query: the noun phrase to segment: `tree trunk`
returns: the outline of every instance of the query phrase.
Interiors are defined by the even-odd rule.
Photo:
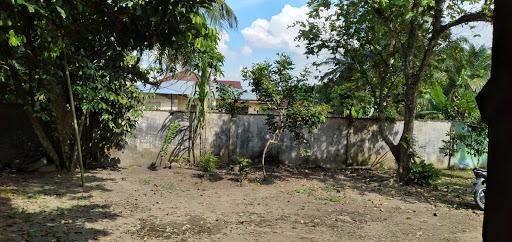
[[[279,138],[280,132],[280,130],[277,130],[267,142],[264,149],[262,156],[262,165],[263,175],[265,179],[266,177],[265,162],[266,154],[268,151],[269,146],[274,143],[276,143]]]
[[[401,182],[406,181],[408,176],[410,172],[410,164],[412,160],[415,152],[415,144],[413,135],[414,129],[414,121],[416,113],[417,96],[418,86],[414,84],[409,83],[406,87],[405,94],[404,121],[402,134],[399,142],[397,147],[398,151],[397,153],[398,157],[394,156],[398,164],[398,177]]]
[[[263,177],[266,178],[265,161],[266,154],[270,145],[273,141],[273,139],[269,139],[266,144],[262,155],[262,160],[261,164],[262,164]]]
[[[49,157],[54,163],[58,169],[60,169],[61,161],[53,145],[53,144],[47,135],[39,122],[33,115],[32,111],[30,110],[31,111],[27,111],[27,115],[42,146],[46,153]]]
[[[413,158],[414,152],[414,140],[413,136],[414,128],[414,120],[416,112],[417,94],[418,86],[413,84],[407,84],[405,93],[404,121],[402,134],[398,143],[399,144],[395,144],[385,131],[384,123],[386,123],[384,110],[384,106],[381,104],[379,108],[379,134],[389,148],[397,164],[397,176],[400,182],[406,182],[410,171],[410,164]]]
[[[454,155],[455,146],[455,142],[453,132],[453,122],[450,126],[449,135],[449,142],[448,159],[448,169],[451,169],[451,164],[452,158]]]
[[[73,139],[73,130],[72,121],[73,123],[72,115],[69,110],[67,104],[66,98],[68,97],[64,91],[65,87],[54,82],[47,82],[46,85],[48,85],[49,103],[50,108],[54,116],[54,124],[52,127],[53,135],[55,135],[58,142],[61,162],[61,167],[69,172],[72,171],[73,151],[74,144]]]
[[[347,128],[346,143],[345,155],[346,159],[346,164],[347,166],[351,166],[353,165],[351,160],[350,157],[350,144],[351,134],[353,119],[352,117],[349,117],[347,124]]]
[[[16,93],[25,107],[25,111],[31,123],[35,133],[45,152],[54,163],[58,169],[61,169],[60,164],[61,166],[61,160],[56,150],[52,141],[48,136],[39,121],[34,116],[30,102],[28,101],[28,97],[25,91],[21,85],[16,85]]]

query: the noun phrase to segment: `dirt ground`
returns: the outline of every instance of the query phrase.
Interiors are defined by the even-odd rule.
[[[259,173],[252,174],[247,182],[239,184],[235,176],[226,171],[207,179],[200,172],[193,169],[177,168],[153,171],[143,168],[130,168],[115,170],[99,170],[87,172],[85,177],[87,184],[84,192],[79,186],[79,176],[67,176],[56,174],[35,175],[0,172],[0,241],[227,241],[480,241],[483,213],[477,210],[469,196],[470,178],[454,173],[447,173],[436,189],[405,187],[395,184],[389,174],[365,170],[343,170],[339,171],[305,170],[299,172],[283,168],[273,170],[270,182],[258,182]]]

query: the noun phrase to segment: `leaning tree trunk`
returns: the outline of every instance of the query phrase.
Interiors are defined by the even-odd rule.
[[[21,82],[17,82],[16,89],[16,94],[25,107],[24,108],[33,128],[35,133],[45,152],[54,163],[59,170],[60,168],[61,160],[58,154],[50,137],[46,133],[44,129],[39,120],[35,117],[27,94],[23,87],[19,83]]]
[[[406,88],[405,96],[404,119],[403,129],[401,137],[397,147],[398,151],[395,157],[397,161],[398,165],[398,177],[400,181],[406,181],[409,175],[410,171],[410,164],[413,159],[415,146],[414,145],[414,139],[413,135],[414,129],[414,121],[416,113],[417,95],[417,85],[412,84],[408,84]]]
[[[267,142],[264,148],[262,156],[262,160],[261,164],[262,164],[263,177],[266,178],[265,161],[266,155],[271,144],[275,144],[279,138],[281,131],[279,130],[277,130],[271,137]]]
[[[389,148],[397,164],[397,176],[400,182],[406,182],[410,172],[410,164],[414,155],[414,140],[413,136],[414,128],[414,120],[416,112],[417,96],[417,85],[411,84],[406,85],[405,95],[404,120],[402,135],[396,145],[386,132],[385,125],[386,121],[385,118],[384,107],[381,103],[379,110],[379,132],[381,137]]]

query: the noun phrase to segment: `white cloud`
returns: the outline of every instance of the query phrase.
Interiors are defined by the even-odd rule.
[[[272,16],[270,20],[264,19],[258,19],[253,22],[250,27],[245,28],[241,31],[249,47],[253,48],[282,48],[293,52],[303,54],[303,47],[296,47],[300,44],[295,39],[298,33],[298,27],[289,27],[297,21],[305,20],[307,17],[307,13],[310,9],[305,5],[299,8],[289,5],[285,5],[279,14]]]
[[[248,57],[246,56],[251,56],[253,51],[252,50],[249,46],[245,45],[241,48],[241,52],[244,56]]]
[[[228,33],[226,31],[222,31],[220,34],[220,39],[218,45],[218,47],[221,53],[226,57],[231,57],[236,55],[236,53],[229,48],[228,43],[230,41],[230,37]]]

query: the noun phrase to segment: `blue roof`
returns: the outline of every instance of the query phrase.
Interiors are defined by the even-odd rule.
[[[176,95],[189,95],[193,94],[195,82],[191,81],[183,80],[174,80],[172,81],[167,81],[162,83],[158,89],[154,86],[146,84],[139,84],[138,87],[141,92],[148,93],[160,94],[169,95],[169,94]],[[258,100],[255,94],[251,92],[246,90],[241,97],[242,100]],[[216,83],[213,87],[214,92],[216,92]]]
[[[138,86],[139,90],[140,90],[145,93],[166,94],[187,95],[191,95],[193,92],[195,83],[190,81],[168,81],[163,83],[162,83],[159,88],[156,87],[151,85],[143,84],[142,84]]]

